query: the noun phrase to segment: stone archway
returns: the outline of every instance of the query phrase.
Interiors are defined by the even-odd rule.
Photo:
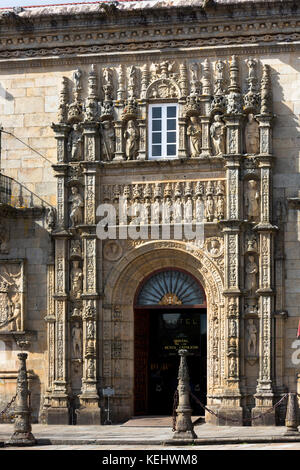
[[[151,241],[134,248],[127,253],[109,274],[105,284],[105,289],[103,315],[104,338],[103,343],[103,375],[104,383],[110,383],[114,386],[116,393],[115,402],[118,406],[118,419],[128,418],[133,415],[134,343],[134,298],[138,287],[145,278],[156,270],[170,267],[183,270],[190,273],[204,287],[207,303],[207,391],[208,397],[221,390],[225,366],[224,362],[225,354],[225,319],[222,313],[224,308],[223,295],[223,280],[221,270],[205,251],[199,249],[189,250],[189,245],[180,241]]]

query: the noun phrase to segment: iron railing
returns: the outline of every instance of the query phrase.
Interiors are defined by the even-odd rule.
[[[7,176],[0,173],[0,204],[4,204],[20,209],[24,209],[38,207],[44,207],[50,206],[38,196],[34,193],[26,188],[25,186],[18,182],[13,178]]]

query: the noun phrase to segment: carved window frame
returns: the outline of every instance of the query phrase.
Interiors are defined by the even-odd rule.
[[[149,104],[148,111],[148,160],[172,160],[178,158],[179,137],[179,133],[178,118],[179,107],[177,102],[169,102],[165,103],[159,102],[161,103]],[[161,130],[161,146],[162,148],[160,156],[153,156],[153,150],[152,145],[156,145],[152,143],[153,131],[153,119],[160,119],[158,118],[153,118],[153,109],[157,109],[161,107],[161,121],[162,125]],[[175,130],[169,130],[169,132],[175,132],[176,138],[175,142],[176,150],[175,154],[167,156],[167,145],[174,145],[174,142],[167,142],[167,131],[168,133],[167,124],[167,109],[171,107],[176,107],[176,123]],[[173,119],[172,117],[169,119]]]

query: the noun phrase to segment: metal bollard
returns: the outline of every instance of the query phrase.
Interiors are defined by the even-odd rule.
[[[190,404],[190,394],[189,375],[186,358],[188,354],[188,350],[179,350],[180,362],[179,370],[178,375],[178,406],[176,410],[177,414],[176,423],[176,429],[173,436],[173,439],[193,439],[198,438],[194,431],[192,422],[191,418],[191,414],[192,410]]]
[[[18,357],[20,364],[17,380],[17,393],[15,413],[16,417],[14,425],[14,432],[9,441],[6,442],[6,445],[21,446],[30,446],[35,445],[36,441],[31,431],[31,410],[28,404],[28,397],[29,395],[26,365],[27,353],[19,353]]]
[[[285,434],[291,435],[292,434],[299,434],[298,432],[297,419],[297,400],[296,393],[289,393],[288,396],[288,400],[286,414],[285,425],[287,429]]]

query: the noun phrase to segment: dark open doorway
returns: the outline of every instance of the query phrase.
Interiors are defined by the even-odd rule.
[[[190,302],[196,300],[195,304],[188,303],[184,305],[177,294],[171,291],[170,283],[166,283],[167,275],[160,273],[160,281],[163,277],[164,289],[161,293],[156,279],[151,281],[155,294],[165,299],[168,294],[171,305],[164,301],[149,305],[140,305],[145,297],[145,291],[141,290],[135,310],[135,388],[134,392],[135,400],[134,405],[135,415],[171,415],[173,410],[173,398],[177,385],[177,379],[179,362],[178,349],[187,349],[191,354],[188,358],[191,392],[199,398],[201,402],[206,403],[207,349],[207,326],[205,296],[201,286],[197,284],[194,288],[199,290],[202,298],[190,298]],[[202,408],[193,403],[193,410],[195,415],[203,415]],[[189,286],[182,286],[177,289],[183,299]],[[180,277],[188,284],[189,278],[194,283],[194,278],[185,274]],[[173,291],[177,271],[173,271],[172,277]],[[146,291],[147,299],[152,302],[148,287]],[[176,286],[179,284],[177,275]]]

